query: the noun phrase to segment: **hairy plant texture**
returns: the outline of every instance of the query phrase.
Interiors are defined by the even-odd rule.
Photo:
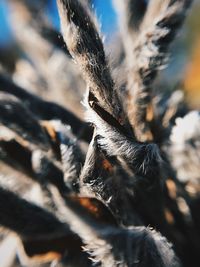
[[[162,69],[167,64],[169,46],[174,38],[176,33],[183,21],[187,10],[191,3],[191,1],[167,1],[150,1],[151,3],[143,22],[141,22],[140,31],[138,34],[137,39],[130,49],[135,52],[127,58],[131,61],[129,69],[128,82],[127,89],[128,87],[128,113],[129,119],[134,128],[138,137],[142,141],[146,139],[152,139],[149,123],[153,118],[147,114],[153,112],[151,103],[152,97],[152,84],[157,74],[158,70]],[[152,13],[148,19],[148,11]]]
[[[199,207],[200,177],[199,173],[200,159],[199,149],[200,129],[200,116],[198,111],[191,111],[184,101],[184,94],[179,90],[166,94],[160,91],[158,95],[154,94],[154,81],[159,71],[167,65],[171,44],[184,21],[192,0],[166,0],[162,1],[118,0],[112,1],[118,13],[122,41],[123,45],[115,71],[120,70],[118,75],[123,75],[123,85],[118,84],[109,63],[90,1],[80,0],[56,0],[61,23],[62,37],[58,38],[57,32],[47,20],[40,10],[45,1],[8,0],[12,11],[11,18],[20,53],[13,61],[14,66],[8,74],[8,64],[2,64],[0,74],[0,169],[0,254],[6,243],[15,240],[12,250],[12,262],[2,267],[32,266],[53,266],[88,267],[92,266],[115,267],[195,267],[199,266],[200,240],[200,224]],[[60,96],[61,104],[50,101],[49,95]],[[83,104],[86,111],[84,117],[80,102],[85,92]],[[66,100],[72,104],[63,107]]]

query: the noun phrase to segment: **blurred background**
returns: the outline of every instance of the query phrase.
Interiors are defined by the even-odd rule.
[[[55,102],[71,111],[83,119],[85,113],[83,105],[80,105],[84,95],[86,86],[77,66],[71,59],[60,33],[60,27],[56,4],[56,0],[0,0],[0,79],[2,74],[6,76],[17,85],[34,94],[39,96],[45,100]],[[156,90],[160,93],[165,93],[169,95],[174,89],[181,89],[185,94],[188,104],[193,108],[200,109],[200,0],[195,0],[182,30],[178,35],[170,50],[171,57],[169,66],[160,74],[155,84]],[[119,71],[118,67],[120,60],[120,55],[123,55],[122,43],[120,36],[117,17],[112,5],[112,0],[79,0],[90,2],[93,11],[98,19],[106,51],[112,65],[113,75],[116,68],[117,78],[123,79],[126,73],[126,70]],[[0,267],[6,266],[11,266],[12,261],[15,257],[15,246],[18,246],[11,239],[4,245],[0,245],[0,255],[6,255],[7,257],[0,257]],[[11,170],[4,169],[0,166],[1,172],[6,174]],[[140,1],[149,1],[147,0],[137,0]]]
[[[105,33],[109,33],[113,31],[113,30],[117,30],[117,23],[116,14],[112,6],[111,0],[93,0],[92,2],[93,8],[96,12],[99,19],[102,25],[102,31]],[[8,44],[12,39],[12,31],[9,24],[9,5],[7,0],[1,0],[0,3],[0,19],[1,27],[0,44],[3,45],[8,45]],[[43,12],[45,12],[56,28],[59,29],[59,21],[56,4],[56,0],[49,0],[44,2],[46,2],[46,3],[43,7]]]
[[[200,0],[196,0],[189,15],[185,25],[177,40],[172,47],[172,55],[169,67],[162,73],[161,77],[164,82],[166,90],[171,90],[179,86],[185,90],[188,102],[194,108],[200,108],[200,14]],[[13,24],[21,23],[18,19],[15,13],[19,12],[18,16],[26,16],[25,12],[20,10],[18,6],[15,11],[14,1],[6,0],[0,0],[0,65],[3,65],[7,72],[15,72],[14,78],[18,83],[20,79],[20,85],[31,88],[30,84],[27,80],[31,78],[27,73],[24,73],[24,81],[20,78],[19,80],[19,74],[22,69],[22,62],[16,61],[16,59],[23,54],[23,58],[26,58],[27,50],[19,48],[26,42],[24,30],[21,33],[21,40],[16,32],[20,30],[18,25],[13,27]],[[100,25],[101,31],[104,37],[104,41],[107,47],[112,47],[112,43],[117,37],[119,33],[118,28],[116,14],[112,6],[112,0],[93,0],[91,2],[93,10],[96,14]],[[49,0],[41,1],[35,0],[34,3],[38,3],[37,12],[43,15],[50,25],[59,33],[60,29],[56,5],[56,0]],[[112,53],[113,49],[108,49],[107,53],[112,57]],[[55,101],[60,102],[60,98],[54,98]],[[61,104],[65,105],[65,101],[61,100]],[[48,99],[52,99],[51,94],[50,94]],[[28,65],[26,65],[26,72],[28,69]],[[73,109],[69,104],[68,108]],[[38,15],[38,25],[40,18]],[[30,35],[30,40],[34,37]],[[10,2],[12,3],[12,7],[10,6]]]

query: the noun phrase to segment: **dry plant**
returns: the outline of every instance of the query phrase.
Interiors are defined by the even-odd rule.
[[[200,239],[200,218],[199,214],[200,196],[200,115],[198,111],[191,111],[185,102],[183,92],[179,90],[167,95],[160,90],[158,98],[154,89],[154,82],[160,70],[167,65],[171,44],[184,21],[192,0],[165,0],[161,1],[121,0],[114,0],[113,4],[118,13],[122,44],[114,71],[110,66],[108,57],[106,56],[96,20],[89,1],[67,0],[57,0],[63,37],[58,38],[58,34],[40,10],[45,1],[9,0],[12,23],[20,54],[12,60],[15,68],[9,71],[6,64],[1,64],[0,83],[0,220],[1,227],[0,260],[1,267],[18,266],[60,266],[149,267],[199,267]],[[83,102],[86,112],[85,120],[81,116],[84,110],[79,103],[87,87]],[[114,72],[122,75],[121,82],[114,78]],[[8,257],[2,252],[9,249]],[[63,106],[67,100],[66,107],[59,105],[59,100]]]

